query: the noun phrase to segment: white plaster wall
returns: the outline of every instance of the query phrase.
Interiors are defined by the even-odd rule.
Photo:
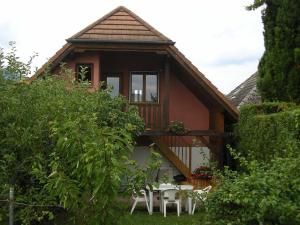
[[[139,147],[135,147],[135,148],[132,155],[131,154],[131,159],[135,160],[141,167],[145,167],[145,166],[149,160],[151,155],[151,150],[146,146],[137,146]],[[162,155],[161,161],[162,159],[162,163],[160,168],[159,169],[159,177],[163,176],[163,174],[166,174],[171,182],[173,180],[173,176],[180,174],[180,173],[174,165],[173,167],[173,164],[163,156]]]
[[[210,152],[209,148],[205,147],[193,147],[192,150],[192,171],[196,170],[194,169],[200,166],[209,166],[210,157]]]
[[[192,150],[192,171],[196,168],[200,166],[209,165],[210,155],[210,150],[206,147],[193,147]],[[145,166],[149,160],[150,159],[151,151],[147,146],[139,146],[134,148],[134,150],[131,156],[131,159],[135,160],[141,167],[145,167]],[[173,176],[180,174],[181,174],[173,164],[168,160],[164,157],[162,155],[162,164],[159,170],[159,177],[163,176],[163,174],[166,174],[169,178],[171,182],[173,180]]]
[[[197,167],[202,166],[209,166],[210,156],[210,150],[206,147],[192,147],[192,158],[191,156],[192,162],[191,161],[192,173]],[[177,155],[180,159],[182,156],[181,147],[176,147],[178,148],[172,147],[170,147],[176,156]],[[185,152],[183,155],[183,160],[184,162],[188,162],[189,156],[188,152]],[[182,148],[186,150],[183,151],[185,151],[188,149]]]

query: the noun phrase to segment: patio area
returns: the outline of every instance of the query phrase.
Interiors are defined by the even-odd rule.
[[[168,183],[162,183],[153,187],[148,186],[144,189],[137,191],[133,191],[130,201],[128,201],[130,210],[130,214],[143,213],[151,217],[151,216],[156,215],[161,217],[165,217],[174,216],[174,212],[177,217],[184,216],[193,216],[195,212],[202,210],[204,201],[206,201],[207,196],[213,186],[209,186],[200,189],[196,189],[191,185],[179,185]]]

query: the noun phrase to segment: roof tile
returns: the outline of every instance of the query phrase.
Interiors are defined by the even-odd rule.
[[[78,33],[71,37],[68,41],[70,42],[78,40],[95,41],[99,40],[126,41],[139,41],[143,40],[148,41],[154,41],[171,42],[171,40],[156,30],[151,26],[135,14],[126,8],[121,6],[114,10],[112,12],[101,18]]]

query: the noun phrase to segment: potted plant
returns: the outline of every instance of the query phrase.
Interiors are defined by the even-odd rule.
[[[213,175],[211,168],[207,166],[201,166],[197,168],[193,171],[192,177],[194,178],[203,179],[212,179],[212,175]]]
[[[171,121],[169,125],[169,131],[173,133],[178,135],[182,135],[186,133],[186,130],[183,122],[179,121]]]

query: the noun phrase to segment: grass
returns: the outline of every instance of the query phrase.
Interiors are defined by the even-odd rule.
[[[158,212],[159,210],[157,206],[153,215],[149,215],[145,207],[137,207],[133,213],[133,215],[130,214],[131,205],[121,204],[119,209],[120,211],[116,213],[116,217],[120,217],[119,218],[120,225],[200,225],[206,219],[206,215],[205,210],[197,207],[194,215],[189,215],[185,212],[182,212],[180,216],[177,216],[177,212],[175,207],[167,208],[167,214],[166,219],[162,213]],[[63,213],[50,224],[55,225],[74,225],[66,218],[68,218],[67,214]],[[83,225],[79,221],[76,225]]]
[[[149,215],[147,212],[143,211],[135,211],[132,215],[128,214],[123,217],[121,223],[123,225],[199,225],[205,216],[205,212],[195,212],[195,215],[189,215],[185,213],[182,214],[178,217],[175,210],[174,211],[168,212],[167,213],[167,217],[165,218],[162,213],[156,212],[153,213],[153,215]]]

